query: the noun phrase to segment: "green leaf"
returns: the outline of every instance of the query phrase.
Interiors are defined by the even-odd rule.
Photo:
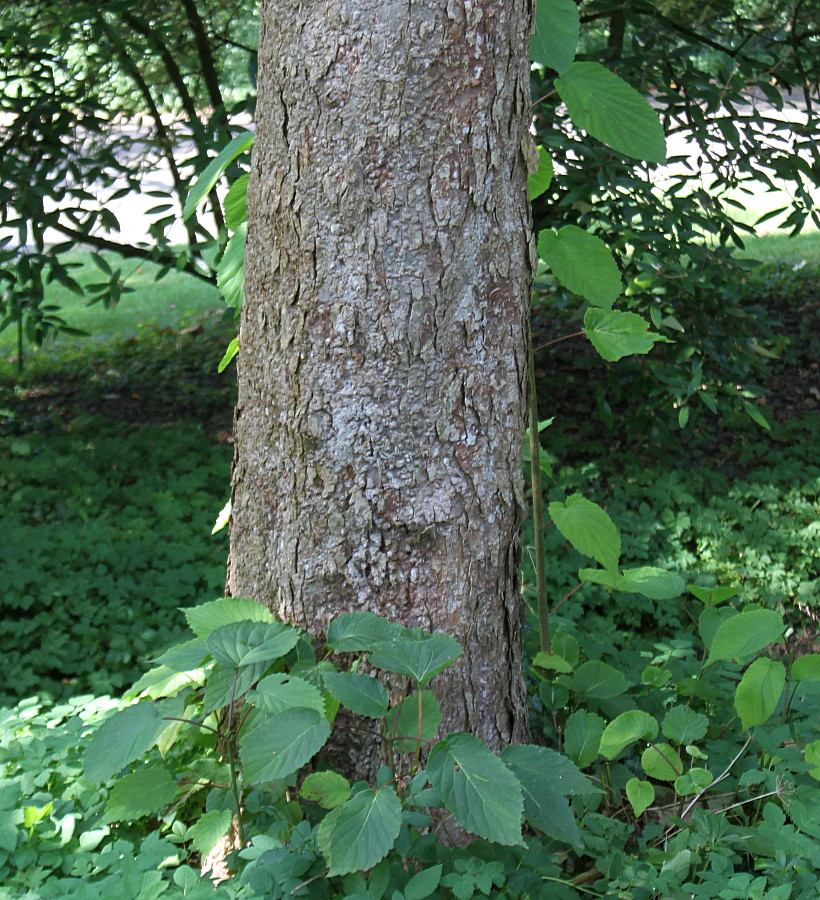
[[[430,782],[437,790],[445,807],[466,830],[490,841],[506,845],[523,845],[521,822],[523,811],[523,797],[520,783],[500,759],[491,752],[476,738],[467,734],[453,734],[433,746],[428,760],[427,775]]]
[[[698,617],[698,629],[705,646],[709,649],[719,628],[726,622],[738,615],[737,611],[729,607],[721,607],[711,606],[703,610]]]
[[[807,744],[804,751],[805,762],[809,765],[814,767],[809,770],[808,774],[820,782],[820,740]]]
[[[679,796],[687,796],[698,793],[711,785],[713,781],[713,777],[710,771],[706,769],[698,767],[693,767],[687,772],[675,780],[673,785],[676,792]]]
[[[212,631],[206,640],[208,651],[217,663],[228,668],[244,666],[260,663],[267,664],[285,655],[294,648],[299,638],[298,630],[279,622],[259,622],[239,621],[224,625]]]
[[[694,743],[702,739],[706,734],[709,722],[708,716],[698,713],[686,706],[678,705],[668,711],[662,723],[662,730],[665,737],[679,745],[684,745]]]
[[[658,117],[644,97],[617,75],[596,62],[574,62],[555,82],[555,86],[574,124],[622,154],[638,159],[662,164],[666,159],[665,137]]]
[[[735,707],[741,719],[742,728],[747,729],[765,723],[774,712],[781,698],[786,678],[785,666],[779,661],[763,658],[754,661],[745,672],[736,690],[735,697]]]
[[[659,743],[651,746],[644,751],[641,758],[641,764],[647,776],[658,780],[673,781],[683,773],[683,763],[676,749],[665,743]]]
[[[214,809],[202,814],[190,829],[187,835],[191,840],[195,849],[203,858],[209,854],[221,839],[229,833],[232,825],[233,815],[230,809],[224,809],[218,810]]]
[[[197,638],[174,646],[157,658],[156,662],[167,667],[174,672],[180,673],[192,671],[201,667],[209,654],[208,648],[202,639]]]
[[[794,681],[815,682],[820,681],[820,654],[809,654],[795,660],[792,665],[791,672],[791,677]]]
[[[566,288],[583,297],[595,306],[609,309],[621,293],[623,288],[620,272],[611,251],[601,239],[574,225],[566,225],[557,232],[547,229],[540,232],[538,240],[538,255],[548,266],[559,282]]]
[[[330,624],[327,630],[326,641],[328,647],[338,652],[355,652],[373,650],[378,644],[396,639],[404,630],[402,626],[371,612],[353,612],[339,615]]]
[[[599,753],[607,759],[612,760],[626,747],[639,740],[653,740],[658,734],[658,723],[654,717],[640,710],[629,710],[617,716],[604,730],[600,742]]]
[[[548,654],[544,652],[537,653],[532,662],[532,666],[556,671],[564,673],[571,673],[573,668],[563,657],[555,654]]]
[[[539,0],[536,8],[535,27],[530,44],[530,56],[533,62],[561,73],[569,67],[574,59],[579,38],[580,26],[578,9],[574,0]]]
[[[310,708],[324,714],[325,706],[324,697],[318,688],[303,679],[296,676],[277,673],[263,678],[247,696],[247,701],[261,710],[274,715],[292,708]]]
[[[254,600],[243,598],[223,598],[194,607],[183,609],[189,626],[197,637],[207,638],[211,632],[224,625],[234,622],[246,620],[256,622],[275,622],[274,617],[264,605]]]
[[[104,722],[94,733],[84,755],[83,774],[88,781],[95,783],[107,781],[129,764],[144,754],[152,745],[167,723],[161,721],[156,707],[151,702],[142,702],[122,710]]]
[[[627,355],[648,353],[656,342],[669,342],[666,338],[648,330],[649,325],[643,318],[635,313],[600,309],[592,307],[585,312],[583,331],[601,357],[607,361],[614,362]]]
[[[607,569],[617,569],[621,551],[621,540],[619,532],[609,516],[601,507],[578,494],[572,494],[565,503],[555,502],[549,504],[549,514],[559,531],[580,553],[593,558]]]
[[[256,725],[240,735],[240,752],[245,780],[249,784],[272,781],[285,778],[297,771],[313,757],[325,743],[330,733],[330,727],[326,718],[314,709],[295,708],[286,710],[274,716],[261,716]]]
[[[623,693],[629,688],[629,683],[622,673],[607,664],[594,659],[583,664],[577,669],[574,679],[574,686],[575,692],[592,699],[610,699]]]
[[[302,784],[300,791],[301,796],[306,800],[316,802],[324,809],[332,809],[344,803],[350,795],[350,783],[341,775],[331,770],[311,773]]]
[[[187,220],[210,192],[232,161],[249,149],[255,137],[252,132],[243,132],[233,138],[213,160],[206,167],[190,189],[183,210],[183,220]]]
[[[403,634],[399,639],[378,645],[368,656],[369,662],[378,668],[410,677],[423,687],[437,674],[453,663],[462,653],[461,645],[452,636],[444,634],[418,634],[411,638]]]
[[[166,766],[156,765],[143,768],[118,780],[114,785],[109,795],[105,811],[105,822],[125,821],[132,821],[147,815],[155,814],[173,801],[178,786]]]
[[[243,223],[230,238],[217,268],[217,285],[224,298],[227,305],[235,309],[241,308],[244,296],[244,266],[247,232],[247,225]]]
[[[559,632],[553,636],[552,645],[553,654],[557,654],[567,661],[573,667],[578,664],[580,657],[580,646],[578,641],[571,634],[564,632]]]
[[[418,693],[412,693],[391,709],[385,723],[385,731],[388,736],[405,736],[408,740],[396,740],[395,747],[400,753],[414,753],[418,747]],[[422,719],[421,740],[430,741],[435,738],[442,720],[442,715],[439,702],[431,690],[421,691]]]
[[[579,840],[577,825],[571,809],[565,799],[566,795],[598,793],[599,789],[567,758],[547,748],[531,745],[508,746],[500,757],[521,784],[524,800],[524,816],[531,825],[556,840],[577,844]]]
[[[382,718],[387,715],[389,707],[389,698],[386,688],[378,679],[364,674],[335,672],[324,674],[324,680],[325,686],[336,699],[354,713],[376,719]]]
[[[443,866],[439,864],[422,870],[412,877],[410,879],[404,887],[403,892],[405,900],[424,900],[428,897],[435,891],[439,884],[441,877]]]
[[[214,667],[208,675],[203,703],[203,711],[207,713],[222,709],[246,693],[258,680],[264,673],[266,667],[263,663],[239,668],[225,668],[218,665]]]
[[[596,583],[613,590],[630,593],[638,593],[655,600],[666,600],[679,596],[684,588],[684,580],[679,576],[661,569],[652,567],[638,567],[640,568],[624,569],[622,573],[615,571],[584,568],[578,571],[579,577],[582,581]]]
[[[641,816],[654,800],[655,796],[655,791],[654,787],[650,782],[637,779],[633,777],[626,783],[626,793],[634,814],[636,818]]]
[[[599,754],[600,743],[604,729],[604,720],[596,714],[580,709],[575,712],[569,717],[565,731],[564,749],[568,756],[582,769],[587,767],[596,759]]]
[[[234,181],[227,194],[224,201],[225,221],[228,228],[235,231],[247,221],[247,214],[246,205],[249,174],[244,174]]]
[[[771,431],[771,426],[768,421],[757,406],[743,399],[742,404],[744,409],[748,416],[757,424],[766,430]]]
[[[724,622],[718,627],[710,646],[709,661],[725,659],[739,659],[754,654],[771,643],[782,642],[784,626],[782,616],[775,611],[762,608],[747,609]]]
[[[237,336],[230,341],[226,350],[217,367],[217,372],[222,373],[238,353],[239,349],[239,341]],[[212,534],[216,533],[227,524],[230,516],[231,506],[231,501],[230,499],[221,512],[214,527]],[[223,522],[222,516],[225,517]]]
[[[689,584],[686,589],[703,603],[707,607],[717,606],[722,603],[736,596],[740,593],[740,587],[736,586],[726,586],[711,588],[705,588],[693,584]]]
[[[532,201],[543,194],[548,189],[553,177],[553,165],[552,160],[548,152],[543,146],[538,146],[539,160],[538,168],[536,172],[528,177],[529,200]]]
[[[324,818],[316,832],[317,846],[329,865],[328,876],[336,876],[369,869],[385,857],[395,843],[401,829],[401,802],[392,787],[386,786],[378,790],[364,789],[336,808]]]

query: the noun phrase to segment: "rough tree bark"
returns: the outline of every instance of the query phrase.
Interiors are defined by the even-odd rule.
[[[525,426],[529,296],[533,258],[526,177],[530,155],[528,43],[532,18],[532,0],[262,0],[258,118],[248,199],[249,235],[246,260],[246,297],[241,320],[229,591],[265,602],[274,612],[320,636],[329,618],[348,610],[373,610],[399,621],[455,635],[466,651],[460,664],[434,681],[449,730],[469,730],[496,749],[527,734],[520,658],[519,535],[523,490],[519,455]]]

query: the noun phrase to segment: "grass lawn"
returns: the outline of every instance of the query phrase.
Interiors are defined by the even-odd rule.
[[[198,324],[204,315],[220,312],[226,307],[217,288],[187,274],[171,272],[159,281],[154,280],[159,267],[153,263],[124,259],[113,253],[104,253],[104,257],[113,270],[120,269],[125,283],[134,292],[125,294],[115,308],[106,309],[101,303],[90,305],[61,285],[52,283],[47,293],[47,301],[60,305],[62,316],[68,325],[89,333],[85,338],[57,335],[49,339],[43,349],[27,348],[26,355],[30,360],[37,356],[50,357],[68,348],[72,349],[86,342],[103,342],[111,340],[136,338],[143,330],[168,328],[178,330]],[[76,250],[66,258],[73,266],[72,277],[84,287],[104,279],[89,253]],[[0,358],[7,358],[16,352],[16,330],[11,326],[0,334]]]

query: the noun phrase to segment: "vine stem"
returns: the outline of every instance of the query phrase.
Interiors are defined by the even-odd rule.
[[[551,639],[546,578],[546,565],[543,514],[543,504],[540,463],[540,443],[538,427],[538,405],[532,337],[530,333],[529,344],[529,440],[533,523],[534,533],[536,580],[537,611],[540,648],[542,652],[551,653]]]

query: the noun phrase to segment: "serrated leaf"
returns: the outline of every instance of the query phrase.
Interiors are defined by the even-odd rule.
[[[244,222],[237,229],[228,242],[217,268],[217,285],[227,305],[235,309],[241,308],[244,296],[244,266],[247,232],[247,226]]]
[[[616,74],[596,62],[573,62],[555,82],[555,87],[566,106],[573,123],[597,139],[624,155],[651,162],[662,163],[666,161],[666,145],[664,133],[658,117],[645,98]]]
[[[325,743],[330,733],[329,723],[321,713],[312,709],[294,708],[272,716],[262,715],[255,726],[241,734],[239,743],[245,781],[249,784],[272,781],[285,778],[297,771],[313,757]]]
[[[277,673],[264,677],[247,696],[246,700],[261,710],[274,715],[292,708],[310,708],[324,714],[325,706],[324,697],[318,688],[301,678],[291,675]]]
[[[247,214],[246,205],[249,174],[244,174],[231,184],[224,201],[225,223],[229,229],[236,230],[247,221]]]
[[[105,811],[105,821],[110,822],[135,820],[143,816],[157,813],[174,799],[177,786],[173,777],[165,766],[157,765],[143,768],[118,780],[111,789]]]
[[[579,839],[577,825],[571,809],[565,799],[566,795],[598,793],[599,789],[567,758],[547,748],[530,745],[508,746],[502,754],[502,760],[512,772],[521,784],[524,800],[524,816],[531,825],[556,840],[577,843]]]
[[[538,255],[548,266],[559,282],[569,290],[583,297],[595,306],[610,309],[623,290],[623,285],[618,267],[610,250],[601,239],[574,225],[566,225],[556,232],[549,229],[540,231],[538,241]]]
[[[708,717],[702,714],[697,713],[687,706],[679,705],[668,711],[662,723],[662,730],[665,737],[679,745],[684,745],[694,743],[702,739],[706,734],[709,722]]]
[[[390,701],[386,688],[378,679],[365,674],[333,672],[325,674],[324,679],[325,686],[338,701],[354,713],[376,719],[382,718],[387,715]]]
[[[423,688],[437,674],[454,662],[462,653],[461,645],[452,636],[444,634],[420,634],[412,638],[402,635],[399,639],[378,645],[368,656],[368,661],[377,668],[411,677]]]
[[[601,357],[607,361],[614,362],[627,355],[648,353],[656,342],[669,342],[666,338],[654,332],[649,331],[649,325],[642,317],[634,313],[614,310],[605,310],[592,307],[585,312],[583,331]]]
[[[203,640],[197,638],[174,646],[157,658],[156,662],[168,668],[174,672],[180,673],[192,671],[200,668],[209,654],[206,644]]]
[[[279,622],[257,622],[241,621],[227,624],[216,629],[206,638],[206,645],[211,655],[218,664],[227,667],[238,667],[261,663],[268,664],[290,652],[299,640],[299,632],[290,626]]]
[[[565,732],[564,749],[568,756],[582,769],[587,767],[598,757],[601,738],[604,730],[604,720],[596,714],[581,709],[573,713],[568,720]]]
[[[152,745],[167,723],[162,721],[154,704],[147,702],[142,702],[120,711],[102,723],[93,735],[84,755],[83,774],[88,781],[95,783],[107,781],[129,764],[144,754]]]
[[[736,689],[735,698],[735,707],[741,719],[742,728],[747,729],[765,723],[775,711],[782,695],[786,677],[785,666],[779,661],[766,658],[761,658],[756,660],[748,667]]]
[[[728,620],[737,616],[738,612],[730,607],[719,607],[711,606],[703,610],[698,617],[698,630],[703,641],[707,649],[710,648],[718,629]]]
[[[189,831],[187,836],[191,839],[194,847],[203,858],[209,854],[221,839],[230,832],[233,816],[231,809],[213,810],[203,813]]]
[[[641,758],[641,764],[647,776],[658,780],[673,781],[682,774],[683,764],[677,750],[667,743],[658,743],[651,746],[644,751]]]
[[[601,507],[578,494],[572,494],[565,503],[555,502],[549,504],[549,514],[559,531],[580,553],[593,558],[606,568],[617,569],[621,551],[621,540],[619,532],[609,516]]]
[[[791,674],[791,678],[795,681],[812,682],[816,682],[820,681],[820,654],[810,654],[797,659],[792,663]]]
[[[628,710],[618,716],[606,726],[601,737],[599,753],[607,759],[613,760],[623,749],[639,740],[653,740],[657,735],[659,730],[657,720],[652,716],[640,710]]]
[[[639,567],[637,568],[625,569],[621,572],[586,568],[579,570],[579,577],[582,581],[595,583],[619,592],[638,593],[655,600],[666,600],[675,598],[683,592],[684,580],[676,574],[654,567]]]
[[[355,652],[372,650],[378,644],[396,639],[403,630],[402,626],[371,612],[353,612],[339,615],[328,626],[326,640],[328,647],[338,652]]]
[[[378,790],[368,789],[362,790],[327,815],[320,824],[316,834],[317,845],[329,866],[328,876],[342,875],[371,868],[384,858],[393,846],[399,834],[401,826],[401,803],[393,788],[386,786]]]
[[[523,811],[523,796],[520,783],[500,759],[491,752],[476,738],[467,734],[452,734],[432,747],[428,761],[427,775],[430,782],[437,790],[445,807],[466,830],[488,840],[506,845],[522,845],[521,822]]]
[[[266,607],[256,601],[245,598],[222,598],[194,607],[182,609],[189,626],[197,637],[205,639],[216,629],[227,624],[245,620],[255,622],[275,622],[274,617]]]
[[[629,687],[629,683],[623,673],[607,664],[597,660],[591,660],[581,665],[574,674],[574,688],[577,693],[592,699],[610,699],[624,693]]]
[[[437,888],[441,878],[443,866],[439,864],[422,870],[412,877],[410,879],[404,887],[403,892],[405,900],[424,900],[432,894]]]
[[[552,181],[553,175],[553,165],[551,157],[549,153],[543,146],[538,146],[539,161],[538,168],[536,172],[528,177],[529,200],[532,201],[543,194],[548,188]]]
[[[723,622],[717,629],[710,646],[709,661],[725,659],[739,659],[755,653],[771,643],[782,642],[783,638],[784,623],[781,615],[777,611],[761,608],[744,611]]]
[[[580,32],[579,12],[575,0],[539,0],[536,7],[535,26],[530,45],[530,56],[532,61],[561,73],[567,69],[574,60]]]
[[[418,693],[413,693],[404,698],[391,709],[385,722],[385,733],[390,737],[407,736],[407,740],[396,739],[395,746],[400,753],[414,753],[419,747],[418,735]],[[432,691],[424,689],[421,693],[422,711],[422,726],[420,738],[424,741],[430,741],[435,738],[442,720],[442,715],[439,703]]]
[[[250,132],[243,132],[233,138],[202,172],[190,189],[183,210],[183,220],[187,220],[194,211],[204,200],[233,160],[249,149],[253,142],[255,136]]]
[[[641,816],[654,800],[655,796],[655,790],[653,785],[649,782],[632,777],[626,784],[626,793],[634,814],[636,818]]]
[[[238,668],[227,668],[217,665],[210,672],[207,679],[203,703],[203,711],[207,713],[222,709],[246,693],[261,677],[267,667],[264,663]]]
[[[316,802],[324,809],[333,809],[346,801],[350,795],[350,783],[341,775],[332,771],[322,771],[310,774],[302,784],[300,791],[301,796],[306,800]]]

